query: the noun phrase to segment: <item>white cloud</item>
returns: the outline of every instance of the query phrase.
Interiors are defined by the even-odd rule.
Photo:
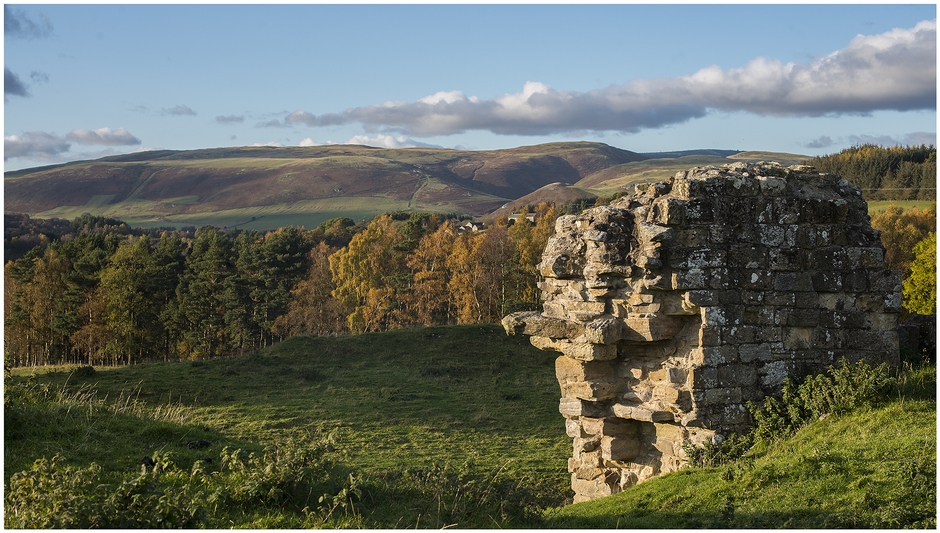
[[[137,146],[132,150],[112,148],[116,146],[139,145],[140,141],[129,134],[123,128],[113,131],[107,128],[102,128],[91,132],[84,130],[74,130],[62,138],[54,132],[50,133],[39,131],[26,132],[20,136],[12,135],[4,136],[4,160],[15,158],[25,158],[46,163],[55,163],[73,160],[88,159],[96,159],[107,156],[133,152],[153,150],[157,148]],[[104,145],[109,147],[99,150],[74,152],[70,141],[90,145]],[[129,138],[137,142],[127,142]]]
[[[283,143],[275,141],[270,141],[272,142],[262,143],[254,143],[248,146],[255,147],[282,147],[286,146]]]
[[[428,147],[440,148],[438,146],[419,142],[412,139],[405,138],[404,136],[394,136],[383,134],[378,134],[372,137],[364,135],[358,135],[354,136],[345,142],[339,144],[351,144],[362,145],[385,148],[399,148]]]
[[[93,130],[89,130],[77,129],[73,130],[66,135],[66,139],[80,144],[93,145],[120,146],[133,145],[137,145],[141,144],[141,140],[135,137],[122,127],[115,130],[106,127]]]
[[[879,110],[905,111],[936,108],[936,20],[919,22],[914,28],[895,29],[879,35],[854,37],[845,48],[807,64],[787,63],[759,56],[740,68],[724,69],[712,65],[684,77],[641,79],[588,92],[560,91],[540,82],[528,81],[520,92],[483,100],[456,90],[438,92],[412,102],[386,102],[318,116],[300,109],[285,117],[283,125],[300,124],[317,127],[358,122],[371,131],[381,130],[416,136],[446,135],[484,129],[498,134],[539,135],[578,131],[612,131],[633,133],[699,118],[714,110],[776,116],[811,116],[870,113]]]
[[[320,143],[318,143],[312,139],[310,138],[306,138],[302,140],[301,140],[299,144],[299,146],[303,147],[316,146],[320,146]]]
[[[12,135],[4,136],[4,159],[29,157],[43,161],[50,161],[59,154],[70,151],[70,143],[53,133],[48,133],[40,131],[25,132],[22,136]]]

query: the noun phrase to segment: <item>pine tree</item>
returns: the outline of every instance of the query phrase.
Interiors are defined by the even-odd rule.
[[[228,286],[229,279],[235,274],[231,241],[222,231],[209,225],[197,230],[195,239],[192,243],[176,292],[174,320],[172,326],[179,341],[178,350],[182,358],[209,358],[226,353],[226,347],[230,339],[226,326],[225,315],[228,303],[224,289]]]

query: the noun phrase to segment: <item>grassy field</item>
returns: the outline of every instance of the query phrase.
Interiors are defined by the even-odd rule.
[[[892,205],[900,207],[904,209],[916,208],[921,209],[936,209],[936,201],[918,200],[901,201],[899,200],[891,200],[887,201],[868,201],[869,213],[870,215],[878,212],[882,212]]]
[[[4,477],[8,496],[12,477],[41,458],[63,457],[61,470],[89,476],[92,462],[102,467],[89,486],[128,486],[128,478],[152,488],[169,484],[177,495],[195,494],[193,486],[210,486],[198,497],[217,502],[202,526],[250,528],[345,527],[393,528],[490,527],[614,528],[763,527],[869,527],[924,526],[924,510],[935,504],[936,369],[909,371],[888,405],[816,422],[790,438],[725,467],[683,470],[599,501],[564,506],[571,494],[566,466],[571,444],[557,410],[559,392],[553,369],[554,355],[534,349],[524,338],[506,336],[497,325],[422,328],[335,338],[293,338],[258,353],[227,359],[91,369],[16,369],[6,375]],[[238,499],[240,487],[268,487],[270,473],[293,469],[286,459],[297,442],[314,445],[340,469],[319,475],[340,484],[290,497],[285,482],[255,494],[248,504]],[[170,457],[180,472],[156,480],[139,474],[142,457]],[[240,448],[270,462],[236,472],[230,453]],[[51,491],[72,485],[34,466],[32,480],[47,480]],[[344,489],[360,494],[355,505],[346,505]],[[319,490],[338,496],[318,501]]]
[[[170,420],[148,423],[125,415],[100,418],[87,410],[51,427],[49,416],[24,428],[21,435],[6,435],[4,481],[39,458],[60,454],[75,468],[95,462],[111,472],[134,472],[142,457],[169,451],[185,469],[207,455],[219,463],[218,455],[225,446],[259,450],[261,446],[296,439],[314,440],[328,437],[345,465],[371,479],[371,493],[387,492],[386,483],[418,471],[438,473],[446,467],[479,484],[499,474],[504,483],[517,486],[544,504],[563,504],[569,479],[565,467],[570,445],[560,416],[552,354],[536,350],[523,339],[508,336],[496,326],[461,326],[398,331],[339,338],[294,338],[256,354],[232,359],[102,369],[83,376],[59,370],[35,376],[35,381],[135,406],[146,418],[157,409],[174,413]],[[451,514],[423,508],[436,502],[394,502],[378,500],[364,520],[371,527],[415,526],[440,527],[453,520]],[[468,520],[474,526],[503,524],[498,515],[495,523],[484,515]],[[201,440],[213,443],[207,450],[189,450],[186,443]],[[298,526],[288,519],[278,519],[281,526]]]

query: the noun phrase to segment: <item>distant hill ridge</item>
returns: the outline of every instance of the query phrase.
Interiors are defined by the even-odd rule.
[[[722,164],[741,157],[741,152],[726,150],[698,150],[641,154],[595,142],[564,142],[497,150],[468,151],[439,148],[388,149],[356,145],[332,145],[308,147],[227,147],[192,150],[155,150],[4,173],[5,213],[25,213],[35,217],[75,218],[85,212],[122,219],[137,226],[232,225],[262,229],[286,225],[313,225],[338,215],[362,219],[387,211],[426,211],[483,216],[532,193],[540,201],[567,201],[573,198],[612,194],[639,182],[673,175],[675,164],[685,168],[703,163]],[[781,153],[782,159],[807,158]]]

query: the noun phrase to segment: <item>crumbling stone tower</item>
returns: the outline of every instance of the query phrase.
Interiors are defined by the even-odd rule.
[[[678,470],[686,461],[682,446],[746,430],[750,422],[745,403],[779,392],[784,378],[822,372],[842,358],[897,364],[901,273],[885,270],[879,233],[873,230],[859,189],[834,175],[821,174],[808,167],[740,163],[680,171],[670,182],[638,187],[636,193],[617,202],[559,218],[540,265],[544,311],[516,313],[503,319],[508,334],[528,334],[536,347],[560,352],[555,371],[562,390],[560,410],[575,448],[569,462],[576,502],[612,494],[658,474]]]

